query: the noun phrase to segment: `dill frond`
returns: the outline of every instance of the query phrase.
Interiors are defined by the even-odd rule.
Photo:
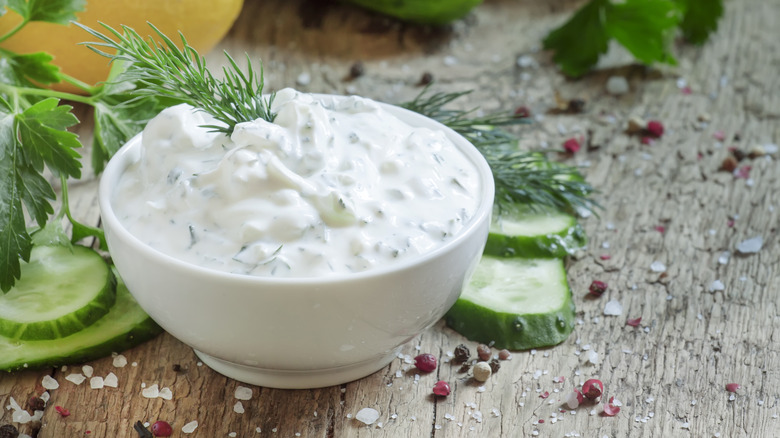
[[[583,210],[593,212],[599,205],[589,197],[596,192],[583,178],[576,168],[550,160],[543,151],[522,151],[517,148],[518,137],[502,127],[530,122],[526,119],[517,117],[511,114],[497,114],[477,115],[477,110],[452,110],[444,107],[457,99],[470,93],[470,91],[447,93],[438,92],[430,94],[427,86],[415,99],[400,106],[436,120],[467,138],[485,157],[492,170],[496,192],[495,203],[499,213],[512,204],[522,204],[532,209],[552,208],[563,212],[574,213]]]
[[[121,26],[122,33],[105,24],[100,23],[114,38],[80,24],[74,23],[97,38],[97,42],[83,43],[89,48],[100,55],[110,58],[112,62],[120,61],[130,63],[122,79],[140,84],[136,90],[139,95],[151,95],[168,97],[189,104],[210,114],[224,125],[212,125],[206,126],[220,132],[230,134],[238,123],[260,119],[273,122],[275,115],[271,110],[273,94],[267,98],[263,96],[264,83],[262,65],[259,72],[255,71],[248,56],[246,73],[242,71],[232,57],[225,51],[228,65],[222,68],[224,78],[216,79],[206,66],[205,58],[189,45],[185,37],[180,32],[181,50],[172,40],[153,25],[148,23],[161,42],[151,37],[145,39],[129,26]]]

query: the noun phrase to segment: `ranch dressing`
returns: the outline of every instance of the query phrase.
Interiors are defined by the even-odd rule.
[[[150,246],[173,257],[200,266],[228,272],[262,276],[310,277],[363,271],[433,251],[468,225],[479,204],[480,185],[476,168],[441,131],[409,126],[370,100],[357,97],[339,98],[317,97],[286,88],[278,92],[271,108],[277,115],[274,123],[258,120],[238,124],[230,137],[200,126],[219,123],[205,113],[184,104],[168,108],[149,122],[143,132],[141,150],[137,161],[126,169],[114,194],[113,204],[119,218],[128,231]]]

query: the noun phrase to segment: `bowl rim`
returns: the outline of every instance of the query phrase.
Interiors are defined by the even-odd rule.
[[[450,240],[430,251],[399,261],[357,272],[338,273],[321,276],[304,276],[276,277],[235,273],[197,265],[180,259],[156,249],[145,243],[125,228],[116,215],[112,205],[113,193],[117,184],[125,171],[134,161],[133,155],[141,143],[142,132],[129,139],[110,159],[100,176],[98,190],[98,202],[104,230],[110,228],[109,234],[113,233],[126,244],[131,245],[151,260],[184,270],[192,275],[207,276],[241,283],[269,285],[322,285],[364,280],[370,278],[391,275],[428,262],[460,246],[461,242],[469,238],[486,221],[489,225],[492,215],[495,192],[495,185],[491,169],[482,153],[465,137],[440,122],[418,113],[395,105],[379,101],[374,101],[388,112],[415,127],[426,127],[441,130],[476,168],[481,183],[477,208],[466,227]],[[349,95],[307,93],[318,99],[338,99],[354,97]]]

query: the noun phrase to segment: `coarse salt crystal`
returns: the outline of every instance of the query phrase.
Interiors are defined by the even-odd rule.
[[[663,263],[659,261],[655,261],[651,263],[650,268],[653,272],[657,272],[661,273],[666,271],[666,265]]]
[[[311,83],[311,75],[307,72],[301,72],[296,79],[296,83],[301,86],[305,86]]]
[[[183,433],[189,434],[193,432],[197,429],[198,425],[198,421],[191,421],[183,426],[181,430],[182,430]]]
[[[379,411],[375,409],[371,408],[363,408],[355,415],[355,419],[367,425],[372,424],[377,421],[380,415]]]
[[[627,80],[624,76],[613,75],[609,77],[606,83],[606,89],[609,94],[616,95],[620,95],[625,94],[629,92],[629,84]]]
[[[15,410],[12,414],[12,421],[17,423],[24,424],[28,423],[32,421],[32,415],[25,410]]]
[[[66,377],[65,376],[65,380],[69,381],[77,385],[79,385],[85,381],[86,377],[83,375],[79,373],[72,373]]]
[[[230,437],[237,437],[237,433],[235,432],[231,432],[227,435]]]
[[[159,395],[159,389],[157,384],[153,384],[152,386],[142,389],[142,396],[146,398],[157,398]]]
[[[729,263],[731,254],[729,251],[723,251],[718,258],[718,263],[722,265],[726,265]]]
[[[715,280],[710,284],[709,289],[710,292],[719,291],[723,291],[725,290],[725,286],[722,282],[721,280]]]
[[[121,354],[117,354],[113,359],[113,366],[116,367],[120,368],[126,366],[128,362],[125,356]]]
[[[739,243],[736,248],[738,252],[745,254],[756,253],[760,251],[763,245],[763,239],[760,235],[752,238],[745,240]]]
[[[114,388],[118,387],[118,379],[116,375],[114,373],[110,372],[103,380],[104,387],[105,386],[110,387],[114,387]]]
[[[604,308],[603,314],[607,316],[618,316],[622,314],[623,309],[622,304],[618,301],[613,299],[607,302]]]
[[[239,400],[249,400],[252,398],[253,392],[251,388],[240,386],[238,386],[235,390],[234,397]]]
[[[48,390],[51,390],[59,388],[59,384],[57,380],[48,375],[44,376],[41,383],[42,387]]]
[[[243,414],[245,411],[243,404],[240,402],[242,401],[237,401],[233,407],[233,410],[234,412],[239,414]]]
[[[599,357],[598,353],[594,351],[590,351],[588,354],[588,362],[589,362],[594,365],[597,365],[599,361]]]
[[[104,380],[101,376],[95,376],[90,378],[90,388],[95,389],[101,389],[105,386],[104,384]]]
[[[85,366],[82,366],[82,371],[85,376],[89,378],[90,377],[92,377],[93,373],[94,370],[92,366],[87,365],[83,365]]]
[[[159,392],[158,397],[167,400],[172,400],[173,396],[172,391],[171,389],[167,387],[163,387]]]

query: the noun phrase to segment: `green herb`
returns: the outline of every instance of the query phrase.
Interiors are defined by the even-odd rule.
[[[82,145],[77,136],[68,130],[79,123],[70,105],[62,104],[63,100],[94,106],[93,169],[98,173],[115,150],[140,130],[150,116],[162,110],[163,104],[157,97],[135,95],[135,85],[122,81],[119,67],[112,72],[112,78],[125,85],[107,85],[91,86],[63,73],[52,62],[52,55],[43,52],[20,54],[0,48],[0,290],[7,292],[21,275],[20,260],[28,261],[32,247],[39,242],[67,244],[89,237],[97,237],[103,245],[102,230],[81,223],[72,216],[68,204],[68,180],[81,178],[82,171],[79,150]],[[22,16],[20,24],[0,37],[1,43],[31,22],[41,21],[65,25],[76,18],[75,14],[84,9],[84,0],[16,0],[0,4],[0,15],[7,7]],[[41,86],[63,81],[83,89],[83,95],[55,91]],[[57,198],[51,181],[44,176],[48,170],[61,187],[61,205],[56,215],[52,204]],[[27,229],[25,211],[39,227]],[[63,229],[63,221],[70,222],[70,236]]]
[[[264,85],[262,68],[256,75],[247,54],[247,73],[242,72],[232,57],[225,52],[230,67],[223,68],[224,79],[216,79],[206,66],[205,58],[189,45],[184,35],[180,35],[183,50],[179,48],[173,41],[151,24],[150,25],[162,43],[150,38],[145,40],[132,28],[122,26],[123,34],[105,24],[103,25],[117,40],[77,23],[75,23],[100,40],[86,45],[96,52],[115,61],[124,61],[132,64],[125,75],[125,80],[131,80],[140,85],[138,92],[142,95],[161,95],[186,103],[203,110],[225,125],[208,126],[217,131],[230,134],[237,123],[261,119],[272,122],[275,116],[270,110],[273,94],[267,99],[262,94]],[[114,49],[114,53],[105,52],[102,48]]]
[[[723,11],[722,0],[627,0],[620,2],[609,0],[590,0],[563,25],[549,33],[543,42],[545,48],[554,51],[553,59],[565,74],[576,77],[588,72],[608,50],[610,41],[614,40],[623,46],[639,61],[647,65],[657,62],[672,64],[677,63],[670,49],[677,27],[681,30],[684,37],[693,44],[702,44],[716,28]]]
[[[576,168],[552,161],[542,151],[522,151],[517,148],[518,137],[503,127],[529,121],[510,114],[498,114],[476,115],[476,110],[463,110],[445,109],[445,106],[470,92],[442,93],[428,93],[429,85],[412,101],[400,104],[401,106],[434,119],[451,128],[465,137],[481,152],[490,166],[494,177],[496,192],[496,205],[499,211],[512,204],[524,204],[532,208],[551,208],[565,212],[571,213],[581,210],[593,211],[598,205],[590,199],[595,190],[582,178]]]

